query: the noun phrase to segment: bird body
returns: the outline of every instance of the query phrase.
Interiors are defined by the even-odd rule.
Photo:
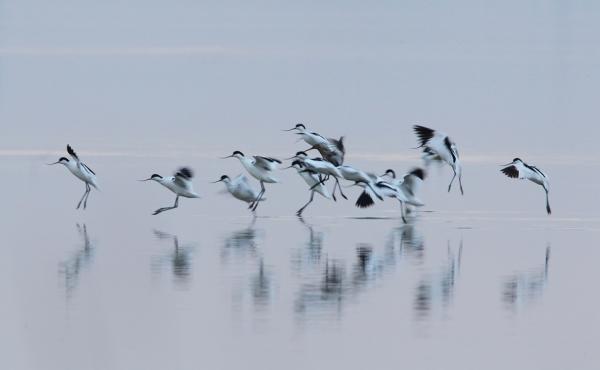
[[[285,131],[291,131],[295,130],[298,135],[308,144],[312,147],[312,146],[323,145],[327,145],[329,140],[319,134],[315,132],[311,132],[307,130],[305,125],[299,122],[295,127]]]
[[[331,199],[334,197],[325,186],[320,177],[317,173],[311,170],[307,169],[303,161],[297,159],[292,163],[290,167],[296,169],[298,173],[306,183],[309,187],[310,192],[310,196],[309,201],[300,208],[296,213],[300,218],[303,212],[314,199],[314,194],[318,193],[327,199]]]
[[[191,180],[193,177],[193,172],[188,167],[182,167],[172,176],[164,177],[154,173],[150,178],[140,181],[155,181],[176,194],[176,198],[174,206],[160,208],[153,213],[154,216],[165,211],[178,208],[178,203],[179,197],[192,198],[200,198],[199,194],[194,191]]]
[[[448,191],[450,191],[454,180],[458,175],[461,194],[464,194],[462,183],[462,167],[460,162],[458,150],[456,144],[450,139],[448,135],[442,132],[428,128],[423,126],[415,125],[413,129],[419,140],[419,148],[424,147],[424,152],[428,159],[436,159],[438,158],[450,165],[454,173],[453,177],[448,187]]]
[[[233,179],[230,179],[227,175],[223,175],[220,180],[215,182],[224,182],[227,190],[233,197],[239,200],[243,201],[247,203],[252,203],[258,198],[259,192],[254,190],[251,186],[249,182],[247,177],[243,175],[239,175]],[[262,201],[267,200],[263,198]]]
[[[426,175],[424,170],[420,168],[414,168],[403,176],[402,178],[396,178],[396,173],[389,168],[383,176],[391,177],[390,183],[397,187],[401,194],[406,199],[407,205],[418,206],[422,206],[423,202],[419,199],[417,195],[420,190],[421,186]]]
[[[340,166],[344,164],[345,152],[344,138],[343,136],[338,139],[331,138],[327,139],[327,143],[314,145],[309,149],[314,149],[318,150],[322,157],[322,158],[336,166]]]
[[[65,166],[73,175],[85,183],[86,189],[76,208],[79,209],[83,201],[83,209],[86,209],[88,197],[92,187],[99,190],[97,179],[95,172],[80,160],[78,156],[71,146],[67,144],[67,151],[71,157],[71,159],[62,156],[58,161],[50,164],[50,165],[61,164]]]
[[[318,193],[329,200],[332,196],[328,189],[322,184],[317,173],[311,171],[307,171],[305,166],[303,162],[297,160],[293,162],[291,167],[295,168],[301,177],[309,187],[309,188]]]
[[[281,163],[281,161],[269,157],[255,156],[251,158],[244,156],[238,157],[238,158],[243,166],[248,172],[248,173],[254,177],[258,180],[267,183],[276,183],[280,181],[273,175],[273,171],[277,168],[277,163]]]
[[[523,162],[520,158],[515,158],[511,163],[504,165],[501,171],[507,176],[511,178],[522,179],[526,179],[544,188],[546,195],[546,209],[548,214],[551,214],[551,209],[549,203],[549,178],[545,173],[536,167]]]
[[[240,151],[234,151],[233,154],[224,158],[237,158],[248,172],[260,182],[261,190],[253,203],[250,204],[250,208],[255,211],[266,190],[264,183],[276,183],[280,181],[274,176],[273,172],[277,169],[277,165],[282,163],[280,160],[270,157],[259,156],[247,157]]]

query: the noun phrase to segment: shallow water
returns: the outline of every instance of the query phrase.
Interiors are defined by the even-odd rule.
[[[333,203],[318,199],[301,220],[292,215],[309,197],[295,173],[282,174],[282,184],[271,186],[255,220],[240,203],[218,193],[222,186],[207,183],[220,177],[223,167],[231,176],[240,172],[239,162],[202,162],[198,166],[212,175],[198,174],[195,184],[204,197],[198,200],[183,199],[178,210],[151,217],[153,209],[171,204],[174,197],[156,184],[138,183],[132,180],[172,169],[172,160],[155,159],[153,168],[144,159],[92,158],[101,179],[102,193],[92,193],[86,213],[73,210],[84,189],[64,169],[41,166],[46,158],[1,159],[0,165],[7,176],[27,179],[21,184],[8,183],[3,213],[4,241],[0,250],[0,290],[3,294],[0,368],[7,369],[323,369],[396,369],[400,367],[426,369],[596,369],[599,363],[600,313],[597,293],[600,221],[593,211],[596,201],[591,189],[582,184],[574,201],[560,179],[552,190],[554,215],[546,217],[541,190],[492,176],[486,165],[471,165],[465,180],[465,197],[445,191],[446,172],[434,172],[423,193],[427,205],[404,225],[398,216],[397,206],[389,202],[364,212],[353,208],[351,201]],[[556,166],[549,171],[559,180],[566,167]],[[358,190],[346,189],[352,200]],[[35,183],[41,176],[45,182],[42,188]]]

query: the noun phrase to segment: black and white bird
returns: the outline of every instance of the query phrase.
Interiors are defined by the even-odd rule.
[[[410,205],[419,207],[425,205],[419,199],[410,194],[406,193],[404,189],[384,180],[379,179],[374,185],[375,193],[376,195],[388,198],[392,198],[396,199],[400,202],[401,214],[403,222],[407,224],[405,213],[405,206]],[[371,194],[373,193],[370,189],[366,187],[364,183],[355,183],[365,189],[361,194],[356,202],[356,206],[360,208],[367,208],[372,206],[374,202]]]
[[[315,149],[319,152],[322,158],[336,166],[340,166],[343,165],[346,152],[344,142],[344,138],[343,136],[338,139],[328,138],[327,143],[314,145],[306,151]]]
[[[375,185],[380,179],[375,175],[364,171],[349,165],[343,165],[338,167],[338,169],[345,180],[355,183],[352,185],[358,185],[364,188],[367,195],[359,197],[355,205],[360,208],[365,208],[366,203],[374,204],[371,194],[383,201],[383,197],[375,190]]]
[[[338,139],[327,138],[315,132],[311,132],[307,130],[304,124],[300,123],[293,128],[285,131],[297,131],[296,133],[311,147],[305,151],[314,150],[318,150],[323,159],[337,166],[339,166],[343,164],[346,151],[345,148],[343,136]]]
[[[296,215],[300,217],[308,205],[313,201],[315,193],[318,193],[327,199],[332,199],[332,195],[329,191],[324,185],[319,177],[319,174],[307,168],[303,161],[299,160],[294,160],[288,168],[292,168],[296,169],[298,173],[310,188],[310,198],[308,202],[296,212]]]
[[[239,175],[233,179],[226,175],[222,175],[220,179],[213,183],[223,182],[228,192],[235,198],[244,202],[251,204],[255,202],[259,196],[259,192],[253,189],[245,175]],[[262,197],[261,201],[265,201],[267,199]]]
[[[421,187],[426,176],[426,172],[421,168],[413,168],[402,177],[397,179],[394,169],[389,169],[381,176],[391,178],[391,183],[399,188],[402,193],[409,199],[413,200],[418,203],[423,203],[418,197]],[[406,203],[405,208],[409,213],[414,210],[414,206]]]
[[[165,177],[154,173],[150,178],[141,181],[154,181],[162,185],[176,194],[175,204],[171,207],[163,207],[156,210],[152,215],[157,215],[165,211],[178,208],[178,203],[179,197],[192,198],[200,198],[199,194],[194,191],[192,182],[193,174],[192,170],[186,167],[182,167],[173,176]]]
[[[535,166],[529,165],[521,160],[520,158],[514,158],[512,162],[502,166],[505,167],[500,171],[510,178],[523,179],[527,179],[543,187],[546,195],[546,209],[548,214],[551,214],[551,210],[549,202],[549,180],[547,175]]]
[[[432,159],[437,159],[436,154],[443,161],[449,164],[452,169],[454,174],[448,188],[448,193],[451,189],[454,180],[458,175],[458,178],[461,194],[464,194],[462,183],[462,167],[459,159],[459,155],[456,144],[451,140],[447,134],[419,125],[414,125],[413,129],[419,140],[419,144],[418,148],[424,147],[424,153]]]
[[[261,190],[253,203],[251,203],[249,208],[255,211],[266,190],[264,183],[276,183],[280,181],[274,176],[274,172],[277,168],[277,165],[282,163],[280,160],[270,157],[259,156],[247,157],[240,151],[234,151],[233,154],[223,158],[237,158],[248,172],[260,182]]]
[[[64,157],[59,158],[58,162],[51,163],[48,165],[63,164],[72,174],[85,183],[86,188],[84,193],[76,208],[79,209],[83,201],[83,209],[86,209],[88,199],[92,186],[99,191],[96,175],[94,171],[81,161],[76,153],[70,145],[67,145],[67,151],[71,157],[71,159]]]
[[[327,145],[329,140],[319,134],[315,132],[311,132],[307,130],[305,125],[299,122],[296,126],[288,130],[283,131],[296,131],[296,134],[300,136],[304,141],[312,147],[319,145]]]
[[[332,163],[321,158],[316,157],[312,159],[308,157],[307,153],[303,151],[299,151],[291,159],[298,160],[304,163],[306,170],[304,171],[310,171],[323,176],[322,177],[321,184],[333,177],[335,182],[333,189],[332,194],[333,199],[336,200],[335,195],[336,188],[338,188],[341,196],[345,199],[348,199],[343,192],[339,183],[339,178],[342,178],[342,175],[337,166]]]

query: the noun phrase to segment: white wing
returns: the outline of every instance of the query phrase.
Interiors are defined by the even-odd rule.
[[[255,164],[256,166],[268,171],[272,171],[276,169],[277,168],[277,164],[281,164],[281,161],[277,159],[269,157],[258,156],[254,156]]]

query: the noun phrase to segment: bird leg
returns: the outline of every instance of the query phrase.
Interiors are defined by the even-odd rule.
[[[403,201],[399,199],[400,204],[401,212],[402,221],[406,224],[407,223],[405,215],[405,208],[404,203]]]
[[[453,177],[448,187],[448,192],[452,191],[451,190],[451,187],[456,176],[456,170],[455,172],[454,168],[452,168],[454,173],[453,176]]]
[[[87,206],[87,201],[91,192],[91,188],[89,184],[87,183],[86,182],[87,196],[86,194],[85,199],[83,205],[83,209],[85,210]]]
[[[548,190],[544,185],[544,189],[546,193],[546,209],[549,216],[551,214],[551,210],[549,202],[549,192]]]
[[[174,209],[178,207],[179,194],[178,196],[177,194],[174,205],[171,207],[165,207],[157,209],[153,214],[154,215],[158,215],[158,214],[168,210]]]
[[[258,207],[259,203],[263,196],[266,190],[265,186],[263,181],[260,182],[261,186],[261,191],[258,196],[254,203],[254,205],[252,209],[253,212],[256,211],[257,207]]]
[[[347,196],[345,196],[344,192],[343,194],[342,188],[337,177],[335,177],[336,185],[339,190],[340,194],[343,198],[347,200],[348,199]]]
[[[76,208],[77,209],[79,209],[84,199],[88,193],[89,191],[89,186],[86,182],[86,189]]]
[[[297,211],[296,215],[299,217],[303,216],[302,215],[302,213],[307,206],[312,202],[314,197],[315,191],[312,191],[310,197],[309,201],[301,208]]]

